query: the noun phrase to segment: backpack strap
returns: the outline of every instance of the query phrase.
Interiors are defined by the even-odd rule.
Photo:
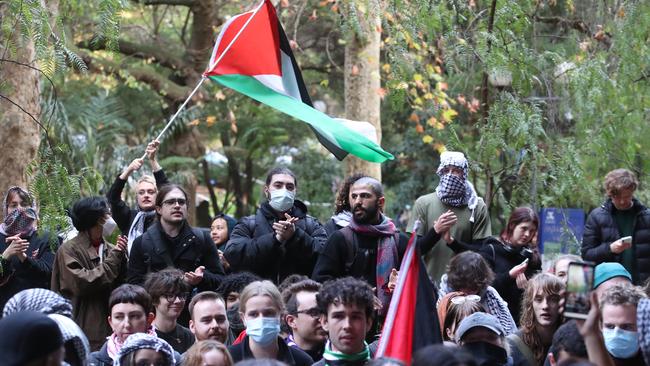
[[[346,254],[346,260],[344,266],[345,274],[350,276],[352,267],[354,263],[358,249],[358,245],[355,234],[352,229],[348,227],[345,227],[339,230],[343,236],[345,240],[347,253]]]

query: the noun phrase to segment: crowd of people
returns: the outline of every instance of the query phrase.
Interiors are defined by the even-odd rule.
[[[381,182],[371,177],[356,174],[344,180],[336,197],[333,217],[322,225],[297,198],[299,178],[288,168],[278,167],[268,173],[263,190],[265,199],[253,215],[236,219],[220,212],[209,229],[192,227],[188,221],[190,198],[182,186],[170,183],[156,159],[157,140],[147,146],[147,159],[135,159],[116,179],[105,197],[92,196],[79,199],[68,211],[73,232],[65,235],[38,230],[38,204],[24,188],[12,187],[6,191],[0,228],[0,364],[9,366],[100,365],[156,366],[305,365],[405,365],[405,361],[382,356],[378,343],[400,276],[400,265],[411,239],[417,248],[431,295],[416,300],[431,305],[431,324],[419,324],[435,336],[414,343],[411,365],[650,365],[650,302],[647,298],[650,273],[650,210],[633,197],[639,183],[633,172],[618,168],[605,176],[606,201],[588,215],[580,255],[563,255],[543,262],[537,243],[538,215],[529,207],[514,208],[501,234],[493,235],[488,209],[468,179],[469,163],[461,152],[442,152],[437,173],[440,179],[435,191],[416,199],[406,232],[400,231],[384,211],[386,200]],[[595,264],[589,310],[580,320],[564,315],[570,262]],[[154,176],[142,175],[135,184],[136,207],[129,207],[122,194],[129,178],[148,161]],[[114,244],[107,240],[120,230]]]

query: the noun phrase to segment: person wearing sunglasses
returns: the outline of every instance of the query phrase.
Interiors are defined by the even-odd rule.
[[[147,277],[144,285],[145,290],[150,294],[155,311],[155,317],[153,323],[154,328],[158,337],[163,339],[169,343],[176,352],[183,353],[193,345],[194,341],[194,336],[190,330],[178,323],[178,319],[182,312],[186,302],[190,287],[184,280],[184,273],[176,269],[170,268],[158,272],[150,273]]]
[[[310,355],[314,361],[319,361],[322,357],[326,340],[327,340],[327,333],[323,328],[320,322],[320,317],[321,313],[316,300],[316,296],[322,285],[312,280],[307,279],[293,284],[283,291],[282,295],[286,310],[286,314],[283,318],[290,329],[290,333],[286,339],[288,345],[300,349]]]
[[[187,221],[189,201],[187,194],[182,187],[174,184],[169,184],[161,187],[157,196],[155,206],[158,221],[141,236],[135,240],[130,254],[127,275],[127,282],[142,285],[147,273],[157,272],[169,267],[175,268],[184,272],[184,279],[192,288],[201,291],[212,290],[218,287],[224,275],[224,271],[219,259],[217,249],[212,240],[209,233],[191,227]],[[181,324],[185,324],[189,318],[189,314],[185,312],[181,317]]]
[[[158,140],[153,140],[146,146],[146,156],[152,169],[153,175],[142,175],[137,179],[135,187],[136,199],[136,207],[132,208],[123,200],[122,195],[124,189],[130,176],[134,173],[141,169],[144,164],[144,158],[135,158],[116,178],[106,195],[109,204],[115,221],[121,233],[127,237],[128,241],[127,249],[130,254],[133,242],[136,238],[144,233],[155,221],[156,216],[154,204],[158,190],[161,186],[169,182],[162,168],[156,158],[156,153],[160,143]]]
[[[441,299],[438,308],[438,313],[440,321],[440,325],[442,330],[443,342],[448,345],[455,344],[455,331],[461,321],[466,317],[476,312],[486,312],[484,306],[480,303],[481,297],[473,294],[466,295],[461,292],[450,292]]]

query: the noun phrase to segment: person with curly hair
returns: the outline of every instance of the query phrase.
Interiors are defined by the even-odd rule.
[[[481,254],[471,251],[467,251],[454,256],[451,260],[448,265],[446,274],[442,276],[439,291],[439,299],[441,299],[447,294],[454,291],[460,292],[464,295],[478,295],[480,298],[480,303],[486,308],[487,312],[493,315],[498,319],[501,326],[507,335],[515,332],[517,328],[513,318],[508,308],[508,304],[503,300],[498,292],[490,285],[495,278],[495,274]]]
[[[635,173],[626,169],[616,169],[611,171],[605,176],[604,185],[607,198],[603,204],[592,211],[587,218],[582,241],[581,252],[583,259],[598,264],[605,262],[618,262],[630,273],[634,284],[640,284],[650,277],[650,209],[634,197],[636,191],[640,183]],[[630,241],[625,238],[631,236]]]
[[[641,333],[639,327],[643,317],[642,312],[637,311],[641,300],[646,298],[645,294],[639,287],[628,284],[619,284],[608,289],[599,300],[602,328],[602,332],[607,350],[614,362],[617,366],[630,365],[647,365],[644,361],[640,346],[642,342]]]
[[[184,280],[184,273],[178,269],[168,268],[161,271],[149,273],[143,286],[151,297],[153,306],[155,310],[155,316],[153,324],[157,336],[163,339],[169,343],[176,352],[183,353],[194,343],[194,336],[189,329],[178,323],[178,318],[180,317],[189,295],[190,287]]]
[[[507,337],[515,366],[520,365],[543,365],[555,332],[561,324],[560,304],[561,294],[565,287],[564,282],[556,276],[548,273],[544,273],[534,276],[529,282],[523,296],[519,331]]]
[[[365,365],[372,357],[369,347],[365,341],[366,333],[371,329],[374,315],[374,292],[366,282],[350,277],[346,277],[326,282],[316,296],[318,307],[322,313],[321,320],[322,325],[329,335],[329,339],[326,344],[323,358],[313,366],[337,365],[344,366],[358,366]]]
[[[334,214],[328,222],[324,226],[327,233],[328,237],[340,229],[348,226],[352,217],[352,211],[349,200],[349,196],[350,188],[356,181],[365,176],[364,174],[357,173],[346,178],[341,184],[335,200],[335,209]]]

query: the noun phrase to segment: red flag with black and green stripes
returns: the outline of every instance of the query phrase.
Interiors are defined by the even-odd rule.
[[[349,153],[368,161],[380,163],[393,158],[393,155],[385,151],[377,144],[325,114],[313,108],[299,68],[291,50],[288,40],[279,22],[275,9],[269,0],[264,0],[255,10],[234,16],[225,23],[217,39],[208,68],[204,75],[224,86],[228,87],[304,122],[312,128],[321,144],[325,146],[340,161]]]

